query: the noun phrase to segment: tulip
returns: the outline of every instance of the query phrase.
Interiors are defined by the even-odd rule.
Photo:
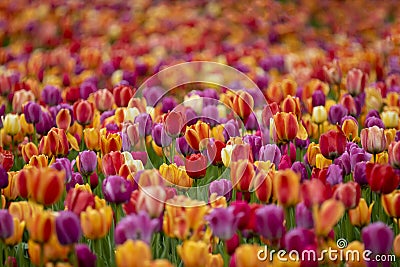
[[[297,205],[296,206],[295,214],[296,222],[297,227],[300,227],[305,229],[309,229],[313,228],[314,225],[312,213],[310,209],[308,209],[306,205],[302,202]]]
[[[366,151],[375,155],[382,152],[386,149],[387,145],[387,142],[386,137],[384,133],[384,130],[376,126],[374,126],[369,128],[365,128],[361,130],[361,142],[362,146]]]
[[[281,110],[282,112],[291,113],[295,114],[298,119],[301,115],[300,101],[298,97],[294,97],[290,95],[288,95],[281,103]]]
[[[259,152],[261,148],[262,144],[262,139],[260,136],[252,135],[247,135],[243,137],[243,140],[245,144],[249,144],[251,149],[252,157],[255,161],[259,160]]]
[[[27,164],[34,155],[38,155],[39,152],[37,147],[34,143],[30,142],[22,146],[21,151],[21,152],[23,159]]]
[[[343,180],[342,168],[339,166],[335,164],[330,164],[332,165],[329,165],[326,177],[326,182],[333,186],[341,183]]]
[[[23,108],[26,121],[29,123],[35,124],[38,123],[41,117],[42,110],[40,105],[34,102],[27,102],[29,103],[25,104]]]
[[[165,120],[165,130],[167,134],[173,138],[175,138],[179,136],[182,131],[183,133],[184,124],[185,120],[183,114],[180,112],[174,111],[170,111],[172,112],[167,113]]]
[[[389,146],[388,150],[389,158],[389,163],[390,163],[392,167],[399,169],[400,169],[400,141],[396,141],[398,142],[392,142]]]
[[[41,118],[37,124],[35,126],[37,133],[43,135],[47,134],[49,131],[54,125],[54,121],[50,113],[48,112],[42,112],[42,114]]]
[[[260,149],[259,156],[259,160],[264,161],[270,161],[270,162],[275,164],[275,166],[278,166],[281,159],[281,152],[277,145],[273,144],[269,144],[262,146]]]
[[[192,154],[185,159],[185,166],[186,172],[191,178],[195,179],[199,179],[203,178],[206,174],[207,168],[207,160],[205,156],[201,154]]]
[[[269,202],[270,197],[271,199],[273,185],[272,187],[274,174],[273,171],[269,171],[268,173],[264,171],[259,171],[255,176],[253,180],[252,181],[252,188],[255,192],[257,199],[258,199],[262,202]]]
[[[282,171],[278,171],[275,175],[273,179],[273,195],[280,205],[287,207],[296,205],[300,199],[300,176],[296,173],[289,169],[287,169]]]
[[[253,162],[253,156],[251,152],[251,147],[250,145],[246,143],[247,144],[238,144],[234,146],[231,156],[231,161],[234,162],[240,160],[247,160],[251,162]]]
[[[159,218],[162,213],[164,209],[164,204],[167,199],[167,195],[165,190],[162,186],[156,185],[152,185],[154,186],[149,186],[141,187],[138,194],[136,202],[136,211],[145,211],[150,217],[155,218]]]
[[[28,91],[24,89],[18,91],[16,91],[12,99],[12,110],[17,113],[21,113],[23,108],[23,104],[28,103],[26,102],[34,101],[35,99],[35,97],[32,91]]]
[[[218,140],[217,140],[213,142],[209,142],[207,145],[207,155],[210,162],[215,166],[219,166],[223,165],[222,156],[222,148],[223,150],[226,146],[226,144]]]
[[[361,185],[365,185],[369,183],[368,182],[366,176],[366,162],[357,162],[354,168],[353,177],[354,181],[355,181]]]
[[[114,102],[114,98],[111,92],[107,89],[102,89],[97,91],[93,94],[94,100],[94,102],[97,109],[102,112],[105,111],[112,109]]]
[[[234,145],[226,145],[226,147],[221,150],[221,158],[223,163],[225,167],[229,167],[230,166],[231,158],[232,153],[234,148]]]
[[[317,179],[312,179],[304,182],[301,186],[301,191],[302,199],[306,207],[309,208],[313,207],[314,205],[318,205],[322,204],[325,200],[329,199],[331,195],[330,192],[329,187],[325,185],[324,184],[321,180]]]
[[[400,256],[400,234],[398,234],[395,238],[393,244],[393,251],[397,258],[398,257]]]
[[[340,123],[341,119],[347,115],[348,115],[348,110],[342,105],[341,104],[337,104],[330,107],[328,114],[328,119],[331,124],[335,124]]]
[[[361,198],[357,207],[353,208],[348,211],[350,222],[353,226],[361,227],[365,226],[369,224],[371,219],[372,210],[374,203],[372,203],[368,208],[368,205],[365,199]],[[382,197],[383,198],[384,194]]]
[[[81,174],[77,172],[72,172],[70,180],[65,184],[67,193],[71,190],[69,189],[75,188],[76,183],[77,184],[82,185],[84,184],[84,182],[83,178]]]
[[[78,242],[81,236],[81,232],[80,223],[78,216],[74,213],[70,211],[61,211],[55,220],[55,227],[58,240],[59,241],[61,245],[68,245],[73,244]]]
[[[86,238],[94,240],[95,239],[99,239],[104,237],[108,232],[111,226],[113,215],[112,209],[110,206],[106,206],[98,209],[94,209],[91,207],[89,207],[84,211],[80,213],[80,218],[81,226],[83,234]]]
[[[121,136],[118,134],[107,134],[106,136],[102,135],[101,137],[101,141],[100,145],[102,154],[104,155],[113,151],[120,151],[122,147],[122,143]]]
[[[13,216],[13,222],[14,228],[13,233],[11,236],[4,240],[4,243],[9,246],[13,246],[16,245],[22,241],[22,236],[25,228],[26,222],[24,221],[19,221],[21,220]],[[4,225],[7,227],[7,224]]]
[[[342,72],[340,66],[339,61],[335,59],[327,65],[325,65],[323,66],[323,70],[325,77],[329,83],[330,84],[340,84],[342,77]]]
[[[387,255],[390,251],[393,244],[394,235],[392,231],[389,226],[388,226],[382,222],[377,222],[369,225],[364,228],[361,233],[364,244],[366,250],[370,250],[373,254],[368,257],[373,261],[380,258],[374,258],[377,256],[383,255]],[[383,265],[386,262],[382,262]]]
[[[7,114],[3,120],[3,127],[6,134],[13,136],[17,134],[21,129],[20,121],[19,120],[19,116],[16,114]]]
[[[84,141],[87,149],[89,150],[100,151],[101,144],[101,140],[100,131],[94,128],[85,128],[83,132]]]
[[[69,109],[63,108],[57,114],[56,119],[56,123],[57,127],[66,131],[68,131],[70,127],[73,124],[71,111]]]
[[[123,203],[128,201],[133,190],[133,186],[131,182],[118,175],[112,175],[104,179],[102,185],[102,189],[105,199],[109,202],[117,203],[118,204]]]
[[[14,224],[12,215],[6,210],[0,210],[0,238],[2,241],[12,236],[14,232]]]
[[[145,211],[142,211],[137,214],[133,214],[123,218],[116,226],[115,231],[114,237],[116,245],[120,245],[124,243],[128,240],[141,240],[147,244],[150,244],[152,235],[159,223],[157,219],[151,219]]]
[[[344,205],[346,209],[352,209],[358,206],[360,199],[361,193],[361,189],[358,183],[357,183],[353,181],[350,181],[346,183],[341,183],[335,190],[333,196],[336,199],[342,202]]]
[[[319,236],[327,236],[333,227],[336,225],[343,215],[345,211],[344,205],[339,201],[332,199],[324,201],[320,208],[314,206],[313,214],[315,233]]]
[[[349,93],[354,96],[364,92],[365,87],[368,80],[368,75],[361,70],[359,69],[353,68],[347,73],[346,82],[346,87]]]
[[[29,258],[32,264],[39,266],[42,258],[45,265],[51,264],[51,262],[56,262],[65,260],[68,256],[70,248],[61,245],[58,241],[55,235],[52,235],[50,239],[44,244],[40,244],[40,242],[36,242],[31,239],[27,242],[28,246],[28,252]]]
[[[153,139],[157,146],[162,147],[166,147],[170,145],[172,141],[171,137],[167,135],[164,125],[157,123],[153,125],[152,134],[151,134]]]
[[[295,115],[291,113],[279,112],[274,115],[273,119],[274,123],[274,127],[270,128],[274,130],[273,135],[277,142],[281,143],[285,143],[289,142],[293,140],[297,137],[303,140],[307,138],[306,132],[302,124],[299,124]]]
[[[330,159],[334,159],[338,157],[343,154],[346,149],[346,146],[347,142],[346,137],[342,130],[338,127],[337,126],[337,130],[331,130],[326,133],[325,133],[320,136],[319,143],[321,152],[324,157]]]
[[[392,192],[398,187],[400,178],[394,171],[390,165],[383,165],[370,163],[366,163],[366,175],[368,183],[370,186],[371,190],[378,193],[387,194]]]
[[[57,170],[66,172],[65,173],[65,181],[70,181],[72,175],[72,171],[71,162],[66,158],[57,158],[53,164],[50,167]]]
[[[167,112],[173,111],[173,110],[177,105],[177,103],[174,97],[164,97],[162,100],[162,107],[161,111],[164,113],[169,113]]]
[[[33,213],[31,218],[27,221],[27,228],[29,233],[30,239],[38,243],[45,243],[49,241],[54,232],[55,225],[54,222],[54,216],[51,212],[47,211],[45,211],[41,212]]]
[[[208,124],[207,124],[203,122],[199,121],[195,124],[188,127],[187,128],[185,134],[185,138],[190,147],[197,151],[199,150],[199,145],[202,140],[210,137],[210,130]]]
[[[235,253],[231,258],[231,260],[229,266],[232,267],[262,267],[266,265],[267,264],[263,261],[259,261],[258,257],[249,257],[249,255],[256,255],[260,252],[259,251],[264,249],[264,247],[259,247],[258,245],[250,244],[244,244],[240,246],[236,249]]]
[[[381,196],[381,202],[384,209],[388,216],[395,218],[400,218],[400,191],[398,190],[396,190],[388,194],[386,194]]]
[[[236,114],[246,123],[254,107],[254,99],[248,92],[240,90],[236,92],[235,93],[231,107]]]
[[[89,102],[86,100],[78,100],[80,101],[74,103],[73,108],[74,117],[78,123],[84,126],[89,124],[92,122],[94,115],[94,108],[95,110],[93,103]]]
[[[142,137],[142,138],[151,134],[153,123],[152,119],[150,115],[146,113],[142,113],[135,117],[134,123],[137,123],[138,125],[139,132],[139,136]]]
[[[185,267],[197,267],[206,266],[209,252],[208,251],[209,249],[207,244],[202,241],[198,241],[196,242],[188,240],[189,241],[184,241],[183,244],[178,246],[177,249],[178,254],[181,258],[183,262]]]
[[[205,219],[209,222],[211,230],[213,231],[213,235],[225,240],[231,239],[236,231],[237,231],[238,227],[239,219],[245,214],[241,213],[235,214],[234,211],[235,208],[231,206],[232,207],[226,208],[216,208],[212,210],[210,214],[207,215]]]
[[[230,120],[224,124],[223,127],[223,136],[225,140],[229,140],[232,137],[236,137],[240,136],[239,128],[238,123],[238,122],[234,120]]]
[[[135,93],[135,92],[130,86],[120,85],[113,89],[113,94],[115,102],[115,104],[119,107],[126,107],[131,99]]]
[[[308,179],[308,175],[306,167],[304,163],[296,161],[297,162],[294,162],[291,168],[293,171],[300,175],[301,179],[302,182]]]
[[[236,190],[245,192],[249,191],[250,185],[255,173],[253,164],[247,160],[239,160],[231,163],[231,178],[233,186]]]
[[[71,211],[78,215],[79,215],[89,207],[94,208],[95,206],[95,201],[94,196],[90,193],[88,192],[74,188],[70,190],[69,190],[67,195],[65,201],[64,205],[66,209],[67,210]]]
[[[325,106],[326,98],[325,94],[320,90],[316,90],[312,95],[312,106],[314,107],[321,106]],[[326,110],[325,111],[326,113]]]
[[[151,251],[148,245],[142,241],[136,241],[128,240],[123,244],[118,246],[115,253],[116,263],[116,267],[137,267],[146,266],[145,264],[149,263],[151,259]]]
[[[327,120],[328,115],[326,110],[324,106],[316,106],[313,108],[312,115],[312,121],[316,123],[317,124],[321,124]]]
[[[97,259],[96,254],[92,253],[89,248],[88,245],[84,244],[79,244],[75,246],[75,251],[77,259],[78,265],[78,266],[83,267],[95,267],[96,265],[96,261]]]
[[[231,199],[232,195],[232,183],[230,180],[224,179],[219,179],[221,180],[216,180],[211,182],[209,186],[209,195],[215,194],[218,196],[224,196],[228,202]]]
[[[320,149],[319,144],[315,144],[313,141],[312,144],[311,142],[307,148],[306,154],[307,158],[307,162],[312,166],[316,166],[316,157],[319,153],[320,155]]]
[[[4,168],[0,167],[0,190],[1,190],[8,187],[9,183],[9,176],[7,172]]]
[[[90,175],[95,171],[96,171],[97,163],[97,157],[96,153],[92,151],[86,150],[87,151],[80,152],[78,157],[77,160],[79,171],[79,172],[85,176],[89,176]]]
[[[42,92],[41,97],[44,102],[48,105],[51,106],[55,106],[61,102],[62,100],[61,93],[59,89],[59,88],[56,87],[51,85],[47,85],[43,88]]]
[[[284,220],[284,212],[282,208],[273,204],[272,204],[261,207],[255,212],[256,218],[256,231],[263,237],[273,242],[279,240],[283,235],[285,231]]]
[[[314,245],[315,240],[314,242],[315,237],[313,232],[311,230],[300,228],[293,228],[295,229],[291,229],[288,233],[287,232],[284,238],[284,243],[287,250],[288,251],[296,251],[300,253],[310,248],[310,246]]]
[[[193,153],[194,153],[193,149],[190,147],[186,140],[184,136],[176,139],[176,147],[178,152],[179,152],[186,157],[187,156]]]

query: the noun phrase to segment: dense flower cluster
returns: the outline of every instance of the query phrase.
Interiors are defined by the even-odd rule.
[[[388,266],[400,256],[400,9],[395,1],[262,1],[155,1],[26,1],[0,0],[0,196],[0,266],[183,266],[187,267],[330,266],[376,266],[378,257],[384,255],[382,266]],[[275,258],[261,261],[257,257],[265,245],[272,249],[298,252],[313,251],[318,259]],[[371,261],[347,259],[342,262],[323,253],[328,248],[363,252],[369,249]],[[339,247],[338,239],[348,240],[348,247]]]

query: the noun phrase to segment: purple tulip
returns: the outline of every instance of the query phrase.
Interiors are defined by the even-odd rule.
[[[364,149],[360,148],[356,145],[351,147],[349,152],[350,154],[350,164],[353,171],[356,164],[356,163],[364,161],[370,161],[372,155],[366,152]]]
[[[290,231],[285,234],[284,240],[285,248],[289,251],[296,251],[300,253],[301,253],[311,245],[315,243],[315,236],[314,232],[308,229],[306,229],[298,227],[298,228],[291,229]]]
[[[146,100],[147,104],[150,106],[155,107],[160,100],[164,94],[164,91],[162,87],[154,86],[153,87],[149,87],[143,90],[143,96]]]
[[[233,237],[234,233],[237,231],[238,227],[239,220],[245,215],[241,212],[235,214],[235,207],[231,207],[225,208],[214,208],[210,214],[205,217],[205,218],[209,223],[212,230],[213,234],[223,240],[227,240]]]
[[[268,144],[261,147],[259,153],[259,160],[262,161],[270,161],[270,162],[275,164],[275,166],[278,166],[280,161],[281,161],[281,152],[277,145],[273,144]]]
[[[34,124],[38,123],[41,118],[42,110],[40,105],[36,103],[31,101],[26,104],[23,109],[24,111],[25,118],[27,123],[31,123]]]
[[[58,104],[62,102],[61,91],[56,87],[52,85],[47,85],[43,88],[41,96],[42,99],[47,105],[52,106],[58,105]]]
[[[164,113],[168,113],[168,112],[173,110],[177,105],[175,98],[171,97],[164,97],[162,101],[162,107],[161,111]]]
[[[362,161],[364,162],[359,162],[355,164],[353,175],[353,177],[354,181],[355,181],[361,185],[365,185],[369,183],[368,182],[366,176],[366,162]]]
[[[243,137],[244,144],[245,143],[246,143],[250,145],[254,161],[258,161],[259,159],[260,150],[262,146],[262,138],[258,136],[254,135],[247,135]]]
[[[150,135],[152,130],[152,126],[153,124],[152,119],[150,115],[146,113],[142,113],[135,117],[135,123],[138,123],[139,127],[138,126],[140,138],[141,137],[144,137]]]
[[[133,186],[131,182],[118,175],[112,175],[114,176],[109,176],[103,180],[102,189],[104,196],[105,199],[109,202],[120,204],[128,201],[133,190]]]
[[[62,245],[68,245],[73,244],[78,242],[81,236],[81,232],[80,221],[77,215],[74,213],[70,211],[61,211],[55,220],[57,238]]]
[[[218,197],[219,196],[224,196],[228,202],[230,200],[232,196],[232,183],[230,180],[224,179],[219,179],[221,180],[216,180],[210,183],[209,188],[209,195],[216,193]]]
[[[0,166],[0,190],[7,187],[9,183],[8,173],[7,172],[4,168]]]
[[[245,128],[248,130],[258,130],[259,128],[259,124],[255,115],[254,112],[252,112],[245,123]]]
[[[0,118],[6,115],[5,114],[6,105],[4,104],[0,106]],[[3,122],[4,121],[0,120],[0,128],[3,128]]]
[[[301,180],[302,181],[306,180],[308,179],[308,175],[306,167],[302,162],[297,161],[295,162],[294,162],[291,168],[293,171],[299,174],[300,174]]]
[[[148,156],[146,152],[147,151],[132,151],[131,153],[134,160],[141,160],[143,164],[144,167],[147,163],[147,160]]]
[[[42,114],[41,118],[37,124],[35,126],[37,133],[41,135],[47,134],[54,125],[54,121],[50,113],[46,112],[42,112]]]
[[[80,86],[80,97],[85,100],[88,99],[89,95],[97,91],[97,88],[95,83],[88,81],[84,81]]]
[[[400,130],[396,132],[395,140],[396,142],[400,141]]]
[[[155,231],[159,224],[159,219],[151,219],[148,214],[144,211],[140,211],[138,214],[134,214],[126,216],[116,225],[114,237],[116,245],[124,244],[123,243],[128,240],[141,240],[150,245],[152,235],[154,231]]]
[[[314,227],[313,217],[312,213],[303,202],[302,202],[297,205],[296,204],[295,216],[296,220],[296,224],[299,228],[300,227],[307,229],[310,229]]]
[[[97,156],[95,152],[93,151],[86,150],[79,153],[79,169],[82,175],[87,176],[88,176],[94,172],[95,170],[96,172],[97,162]]]
[[[3,240],[8,238],[11,237],[14,232],[14,224],[12,215],[7,211],[9,210],[1,209],[0,212],[0,239],[2,239]]]
[[[100,119],[100,123],[103,124],[104,120],[114,115],[115,114],[115,110],[109,110],[111,111],[106,111],[101,114]]]
[[[393,232],[389,226],[382,222],[376,222],[367,226],[363,229],[361,233],[364,244],[366,250],[370,250],[373,254],[369,256],[370,261],[366,261],[367,266],[380,266],[379,263],[382,263],[382,266],[390,266],[390,262],[379,262],[372,260],[378,255],[387,255],[390,251],[392,247],[393,243],[394,236]]]
[[[72,169],[71,162],[66,158],[57,158],[55,162],[51,165],[51,167],[59,171],[64,170],[66,174],[65,181],[66,179],[66,182],[70,181],[72,174]]]
[[[229,120],[224,126],[223,135],[226,141],[230,139],[230,137],[235,137],[240,136],[239,127],[236,121],[234,120]]]
[[[106,132],[109,133],[115,133],[119,132],[119,126],[115,123],[108,123],[105,128],[106,128]]]
[[[262,207],[256,210],[255,214],[256,218],[256,231],[262,236],[267,239],[271,241],[275,241],[281,238],[285,232],[284,219],[284,212],[282,208],[274,204],[270,204]]]
[[[328,119],[331,124],[334,124],[339,123],[344,116],[348,115],[348,111],[343,105],[339,104],[335,105],[333,105],[329,110],[328,115]]]
[[[111,61],[107,61],[102,64],[101,69],[102,73],[106,76],[111,76],[112,74],[115,70],[113,63]]]
[[[316,90],[312,95],[312,105],[313,107],[320,106],[325,106],[326,97],[324,93],[320,90]]]
[[[342,168],[339,166],[335,164],[333,164],[328,167],[328,168],[326,181],[332,186],[340,183],[343,181]]]
[[[163,125],[164,124],[158,123],[154,124],[153,125],[153,126],[151,134],[153,139],[157,146],[162,147],[166,147],[170,145],[172,141],[172,139],[166,132]]]
[[[216,126],[219,122],[219,115],[217,107],[213,105],[211,105],[204,107],[202,110],[202,115],[201,113],[202,119],[203,121],[208,124],[212,127]]]
[[[291,161],[288,155],[283,155],[280,162],[279,161],[278,169],[281,170],[290,169],[292,165]]]
[[[67,192],[71,189],[75,187],[76,184],[84,185],[84,181],[82,175],[78,172],[73,172],[71,176],[71,177],[70,181],[66,183],[66,190]]]
[[[186,157],[186,156],[194,153],[195,152],[189,145],[186,140],[184,136],[176,139],[176,147],[178,152],[179,152]]]
[[[185,110],[186,125],[189,126],[190,126],[196,123],[198,119],[197,113],[191,108],[187,107]]]
[[[373,127],[374,126],[378,126],[380,128],[385,129],[385,126],[382,120],[378,117],[368,117],[370,118],[366,119],[364,124],[365,128]]]
[[[129,83],[129,85],[134,86],[136,82],[136,73],[131,71],[124,70],[122,76],[122,80],[123,80]]]
[[[307,146],[311,143],[310,142],[308,138],[306,140],[302,140],[296,137],[295,140],[295,146],[298,148],[303,149],[307,147],[309,147]]]
[[[290,158],[291,162],[297,161],[296,160],[296,148],[294,144],[290,142],[289,144],[282,146],[282,154],[285,155],[289,155],[288,152],[288,147],[290,143]]]
[[[345,175],[347,175],[351,173],[350,155],[349,154],[346,150],[340,157],[335,159],[334,162],[334,164],[338,165],[342,168],[344,176]]]
[[[96,261],[97,259],[96,254],[92,253],[87,244],[79,244],[75,246],[75,250],[79,267],[96,267]]]

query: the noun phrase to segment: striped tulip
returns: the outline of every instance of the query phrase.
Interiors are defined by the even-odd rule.
[[[276,172],[273,179],[273,195],[280,205],[287,207],[296,205],[300,200],[300,175],[296,173],[290,169],[285,170]]]
[[[203,122],[199,121],[197,121],[197,123],[188,127],[187,128],[185,134],[185,138],[190,147],[192,147],[194,150],[199,151],[199,145],[202,140],[210,137],[210,130],[209,125]]]

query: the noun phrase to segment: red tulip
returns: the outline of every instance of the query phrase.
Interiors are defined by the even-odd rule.
[[[194,179],[198,179],[202,178],[206,175],[207,165],[207,160],[205,156],[199,153],[200,154],[193,154],[189,156],[185,159],[185,166],[186,172],[190,177]]]
[[[102,166],[105,176],[115,175],[119,174],[119,171],[121,167],[124,163],[124,157],[120,151],[114,151],[104,155],[102,159]]]
[[[331,130],[321,135],[319,140],[320,150],[322,154],[325,158],[331,159],[335,159],[341,155],[345,152],[346,148],[347,141],[346,136],[343,132],[340,127],[337,127],[337,130]]]
[[[171,111],[166,116],[164,125],[166,133],[170,136],[175,138],[179,136],[181,132],[183,132],[185,120],[181,112]]]
[[[383,165],[377,164],[369,163],[366,164],[366,174],[368,183],[372,191],[384,194],[392,193],[390,192],[394,191],[398,187],[400,178],[394,171],[392,167],[388,164]]]
[[[331,197],[331,189],[320,180],[318,179],[312,179],[304,182],[301,187],[301,193],[304,204],[309,208],[310,208],[314,205],[319,205],[323,203],[323,202]]]
[[[70,190],[69,191],[66,197],[64,205],[65,205],[66,209],[71,211],[78,215],[89,207],[95,208],[95,201],[94,196],[90,193],[86,191],[74,188]]]
[[[73,108],[74,116],[78,123],[82,125],[87,125],[91,123],[93,119],[94,113],[94,107],[93,103],[90,102],[85,100],[78,100],[80,101],[74,103]]]
[[[344,205],[346,209],[352,209],[358,206],[359,200],[360,202],[361,192],[360,186],[357,182],[351,181],[350,182],[344,183],[341,184],[337,186],[334,192],[334,198],[342,202]]]
[[[135,92],[134,91],[131,87],[123,85],[122,85],[115,87],[113,90],[113,94],[115,102],[115,104],[119,107],[127,107],[130,100],[133,96]]]

